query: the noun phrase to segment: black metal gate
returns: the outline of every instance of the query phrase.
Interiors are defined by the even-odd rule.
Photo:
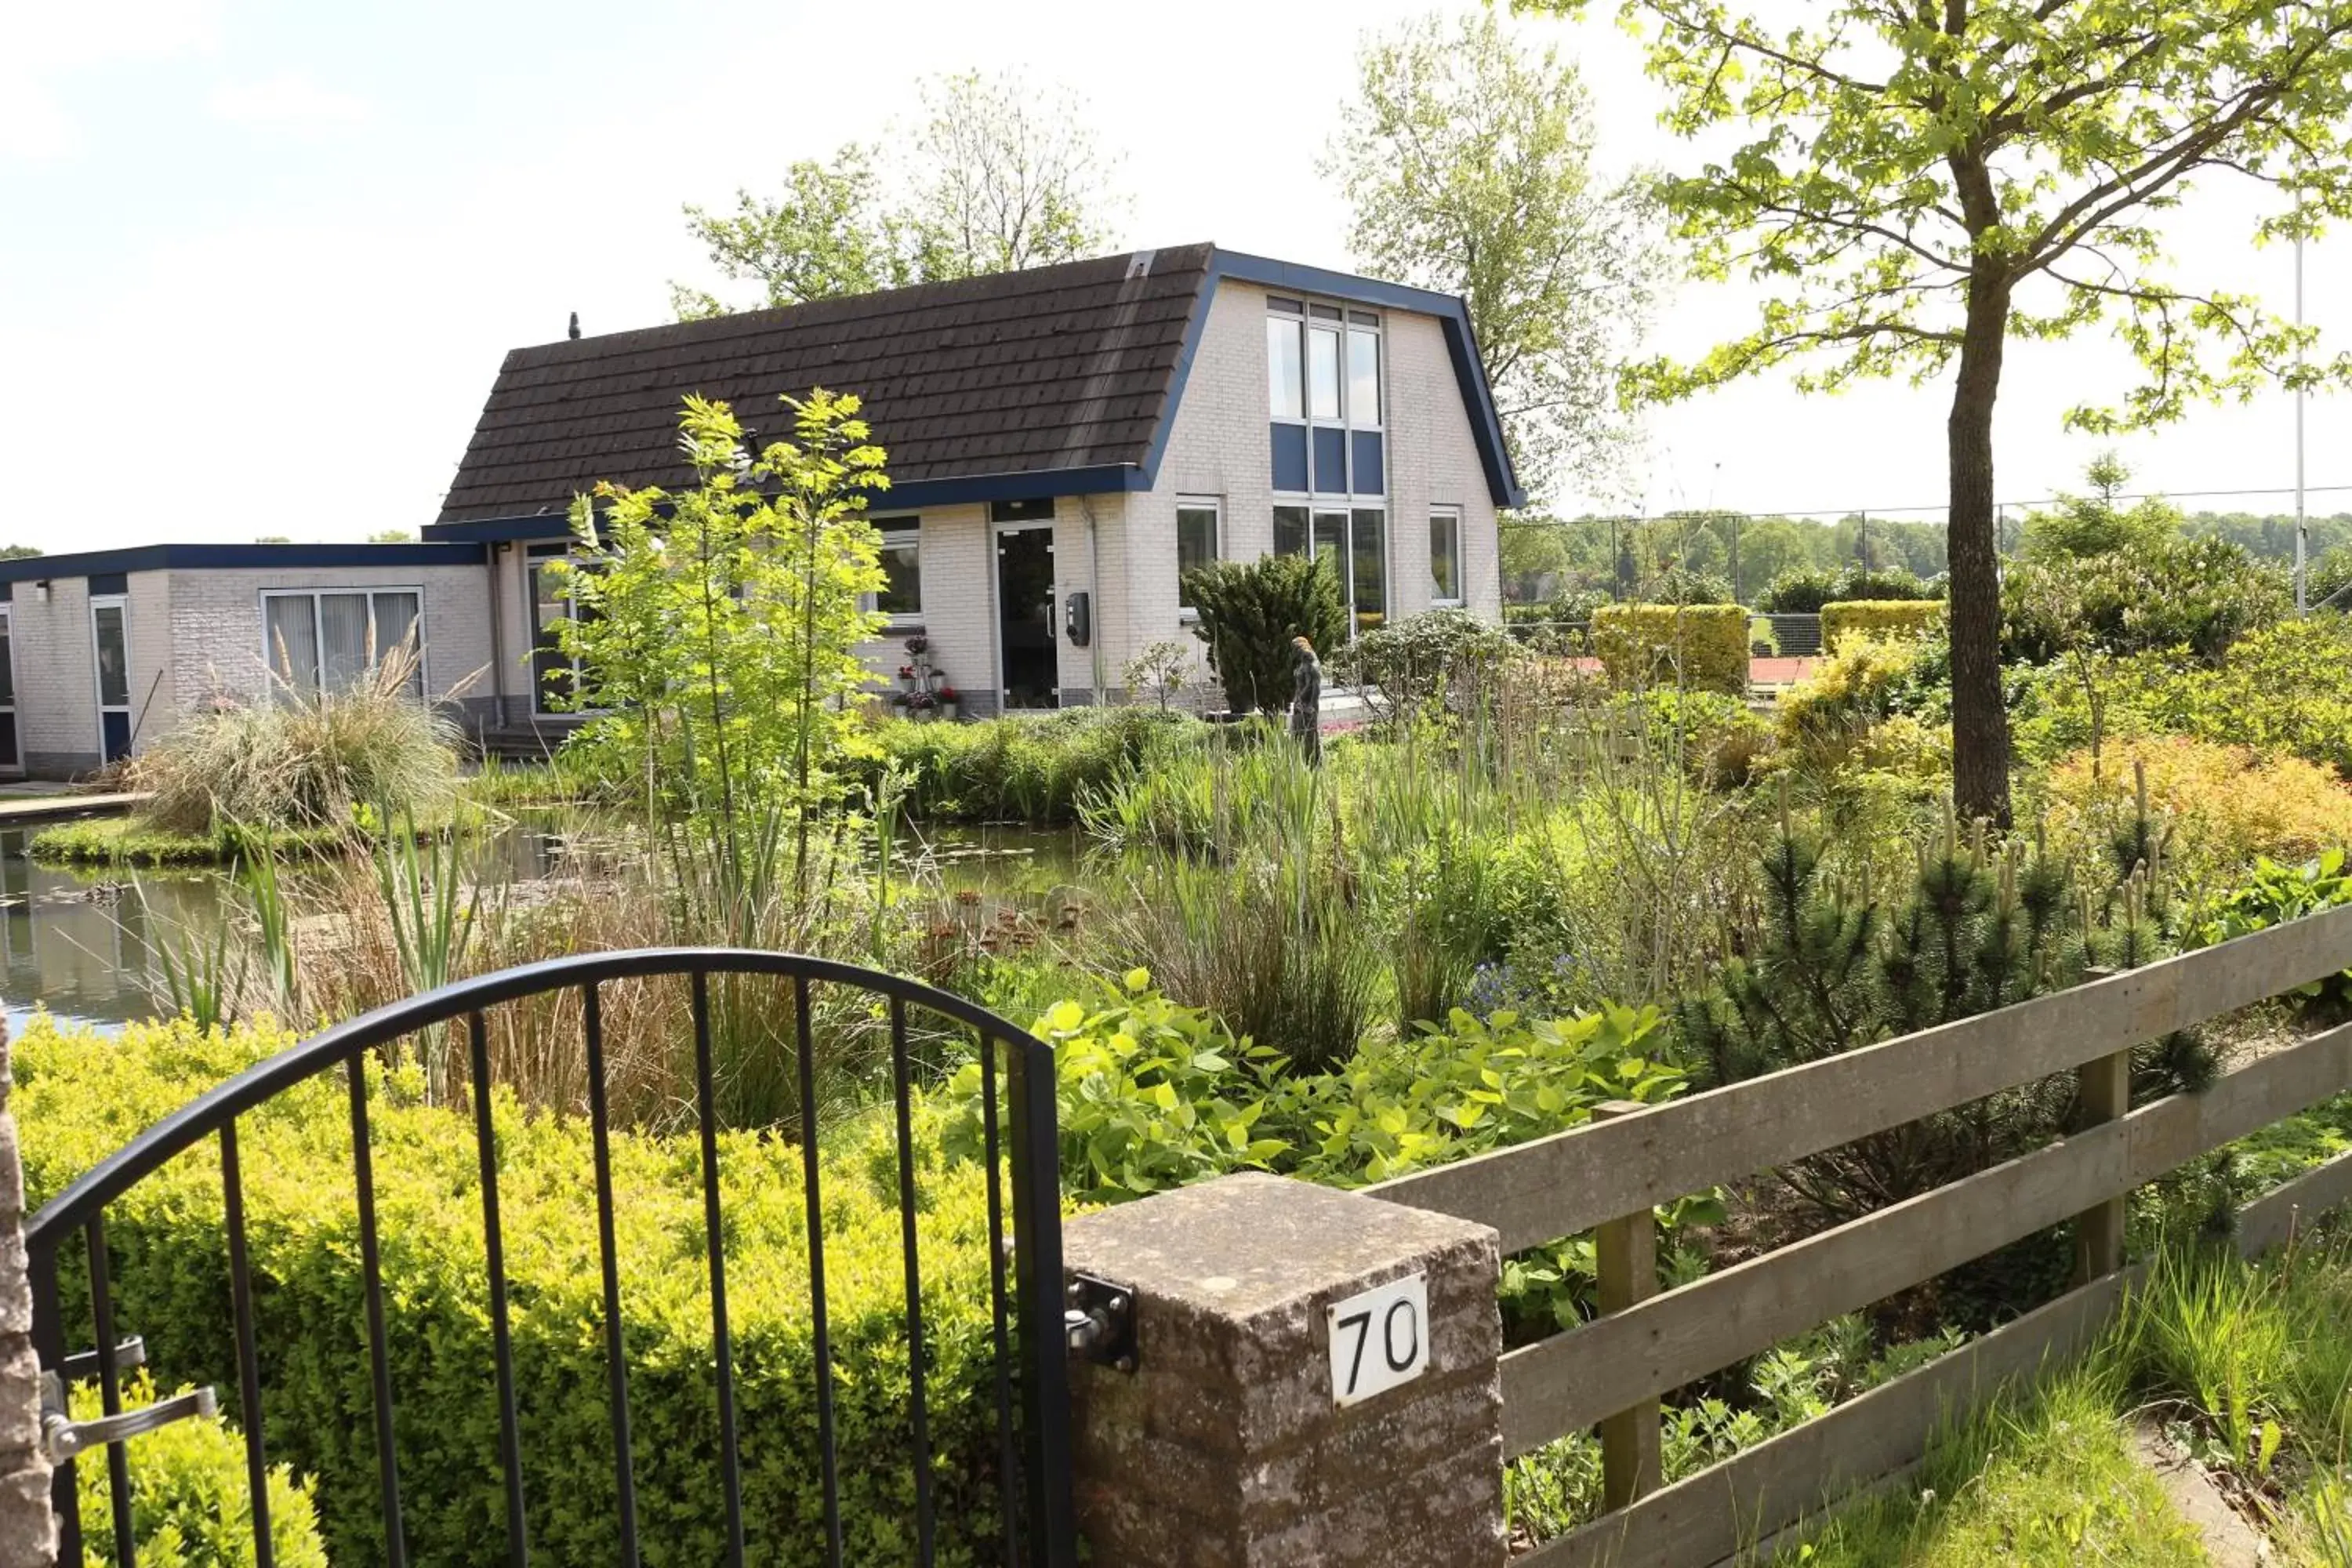
[[[726,949],[658,949],[563,958],[453,984],[326,1030],[230,1079],[155,1124],[51,1199],[31,1221],[26,1234],[40,1363],[62,1384],[95,1379],[108,1419],[76,1426],[61,1408],[44,1417],[57,1477],[62,1563],[83,1562],[73,1452],[104,1446],[118,1563],[135,1564],[128,1480],[138,1454],[112,1436],[140,1421],[122,1408],[122,1372],[138,1351],[116,1337],[142,1327],[119,1321],[106,1226],[107,1206],[181,1152],[213,1139],[218,1147],[227,1263],[227,1321],[259,1568],[272,1568],[265,1399],[238,1137],[239,1120],[289,1088],[340,1067],[346,1075],[375,1448],[387,1563],[409,1563],[394,1415],[400,1394],[393,1377],[370,1132],[367,1055],[442,1025],[462,1026],[468,1047],[484,1243],[483,1282],[494,1350],[499,1452],[480,1458],[504,1474],[504,1560],[518,1568],[530,1558],[530,1526],[490,1105],[489,1009],[566,989],[579,994],[592,1133],[619,1561],[632,1568],[641,1561],[621,1272],[616,1252],[601,985],[626,979],[683,975],[690,989],[720,1495],[707,1504],[724,1512],[727,1563],[744,1563],[743,1434],[739,1433],[712,1075],[711,979],[761,976],[791,988],[801,1105],[817,1105],[810,998],[814,986],[847,986],[877,997],[887,1010],[904,1259],[908,1375],[905,1413],[914,1486],[913,1562],[932,1562],[940,1481],[926,1433],[925,1319],[918,1234],[908,1016],[914,1010],[976,1040],[981,1071],[992,1322],[999,1541],[1005,1563],[1065,1568],[1077,1560],[1071,1501],[1067,1348],[1063,1325],[1055,1084],[1051,1047],[987,1010],[927,985],[849,964],[791,954]],[[830,1359],[817,1136],[802,1136],[823,1516],[794,1528],[824,1536],[800,1547],[835,1566],[843,1563],[834,1362]],[[86,1258],[87,1321],[62,1320],[59,1265]],[[501,1547],[486,1541],[471,1562],[495,1561]]]

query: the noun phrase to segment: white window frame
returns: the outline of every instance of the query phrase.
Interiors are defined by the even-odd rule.
[[[121,711],[130,729],[130,749],[135,752],[135,723],[130,700],[133,652],[130,626],[127,593],[91,595],[88,602],[88,626],[92,662],[93,693],[96,703],[97,752],[101,766],[108,763],[105,718],[110,712]],[[111,705],[104,700],[102,663],[97,631],[98,612],[108,605],[120,609],[123,647],[124,702]]]
[[[420,699],[429,701],[432,689],[425,626],[425,597],[421,583],[265,589],[257,591],[264,667],[273,672],[277,670],[276,649],[271,646],[267,603],[271,599],[309,597],[313,600],[314,628],[323,627],[323,612],[314,602],[323,596],[362,595],[368,596],[371,642],[375,636],[373,595],[380,594],[407,594],[415,595],[418,668],[417,682]],[[313,671],[316,690],[325,689],[323,667]],[[323,664],[324,647],[317,646],[313,655]],[[376,648],[379,659],[384,650],[379,644]],[[314,630],[314,642],[321,641]]]
[[[1209,562],[1213,563],[1223,560],[1224,535],[1222,496],[1181,495],[1176,498],[1176,551],[1179,584],[1179,619],[1181,624],[1189,625],[1197,623],[1199,616],[1197,608],[1181,605],[1182,540],[1181,513],[1186,510],[1208,510],[1213,516],[1213,532]]]
[[[911,538],[917,552],[917,605],[913,610],[880,612],[879,595],[867,595],[866,609],[888,615],[888,627],[894,631],[910,629],[922,626],[924,619],[924,592],[921,578],[923,546],[920,514],[898,514],[868,519],[887,549],[893,539],[901,536]]]
[[[524,542],[520,552],[522,574],[520,590],[529,640],[524,656],[529,677],[530,714],[531,721],[586,721],[608,710],[574,707],[558,711],[546,706],[547,691],[538,671],[539,647],[538,595],[535,581],[537,563],[549,560],[578,560],[571,540],[543,540]],[[583,676],[583,662],[575,657],[570,660],[576,691]],[[576,589],[566,589],[566,604],[577,604]]]
[[[1385,411],[1391,405],[1390,354],[1386,345],[1387,314],[1339,301],[1308,296],[1269,295],[1266,320],[1294,325],[1299,333],[1300,416],[1276,415],[1272,406],[1270,365],[1266,377],[1269,423],[1297,426],[1306,429],[1308,490],[1274,490],[1277,500],[1327,503],[1379,500],[1385,509],[1391,493],[1394,455],[1385,438]],[[1350,474],[1353,467],[1352,433],[1364,432],[1381,434],[1383,490],[1375,492],[1315,490],[1314,431],[1318,428],[1341,429]],[[1339,416],[1337,419],[1315,417],[1313,411],[1311,333],[1318,324],[1338,331]],[[1350,393],[1349,361],[1353,332],[1370,332],[1377,345],[1376,395],[1380,406],[1371,419],[1359,419]],[[1336,320],[1316,315],[1317,307],[1339,312]],[[1296,311],[1280,308],[1274,301],[1298,307]]]
[[[1467,576],[1465,554],[1464,511],[1462,508],[1448,504],[1433,504],[1429,509],[1430,519],[1433,524],[1442,520],[1450,524],[1453,536],[1453,552],[1456,580],[1456,594],[1449,598],[1438,594],[1436,577],[1433,568],[1430,578],[1432,607],[1460,607],[1466,603]]]
[[[0,773],[21,775],[25,770],[23,728],[19,717],[17,692],[18,670],[13,635],[13,610],[10,603],[0,600],[0,658],[6,660],[9,681],[5,698],[0,698],[0,714],[9,718],[15,731],[16,757],[13,763],[0,763]]]

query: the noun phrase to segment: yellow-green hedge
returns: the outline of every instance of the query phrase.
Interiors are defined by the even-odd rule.
[[[1748,611],[1737,605],[1612,605],[1598,608],[1592,620],[1596,650],[1611,680],[1624,685],[1664,684],[1742,695],[1746,692],[1750,656]]]
[[[504,1498],[474,1137],[467,1108],[425,1105],[416,1074],[372,1072],[372,1138],[409,1560],[424,1568],[470,1568],[504,1550]],[[318,1523],[337,1564],[384,1561],[343,1073],[331,1069],[247,1114],[238,1123],[270,1458],[317,1481]],[[619,1561],[590,1138],[584,1121],[531,1113],[502,1093],[493,1100],[530,1536],[535,1560],[583,1564]],[[612,1150],[637,1502],[649,1562],[716,1563],[725,1552],[698,1139],[615,1134]],[[800,1151],[782,1139],[724,1132],[719,1152],[745,1514],[753,1560],[780,1565],[822,1562],[821,1484]],[[894,1142],[882,1121],[828,1140],[822,1183],[846,1561],[907,1563],[915,1552],[904,1294]],[[944,1163],[928,1106],[918,1139],[929,1426],[944,1564],[984,1561],[997,1515],[986,1198],[979,1167]],[[29,1194],[37,1203],[197,1092],[292,1042],[275,1028],[206,1034],[185,1023],[134,1026],[114,1040],[38,1018],[15,1045],[16,1093]],[[231,1404],[236,1383],[216,1143],[206,1142],[138,1184],[106,1211],[119,1325],[144,1335],[159,1384],[213,1383]],[[68,1321],[88,1322],[85,1286],[67,1281]]]
[[[1944,628],[1947,606],[1939,600],[1862,600],[1830,602],[1822,608],[1822,646],[1825,651],[1834,651],[1839,639],[1851,632],[1877,637],[1907,637],[1931,634]]]

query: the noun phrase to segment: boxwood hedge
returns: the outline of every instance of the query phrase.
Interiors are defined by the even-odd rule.
[[[1943,630],[1947,606],[1939,600],[1849,600],[1825,604],[1822,609],[1822,643],[1824,649],[1834,650],[1841,637],[1853,634],[1874,637],[1928,636]]]
[[[467,1108],[427,1105],[413,1075],[373,1069],[373,1144],[406,1537],[419,1568],[478,1564],[502,1550],[505,1510],[475,1147]],[[383,1562],[346,1089],[339,1069],[278,1096],[239,1125],[270,1458],[316,1479],[320,1524],[335,1563]],[[493,1099],[530,1531],[538,1561],[604,1565],[619,1560],[590,1137],[585,1123],[524,1110],[502,1093]],[[646,1563],[700,1566],[722,1559],[724,1527],[698,1140],[616,1134],[612,1150],[637,1500]],[[822,1561],[821,1473],[800,1150],[771,1137],[729,1132],[719,1140],[746,1517],[752,1560],[779,1564]],[[895,1146],[879,1120],[827,1136],[821,1182],[846,1561],[909,1561],[914,1552],[913,1468],[905,1407],[908,1360]],[[977,1166],[945,1164],[926,1110],[918,1172],[929,1402],[943,1563],[989,1562],[997,1497],[984,1186]],[[37,1019],[15,1047],[28,1194],[37,1202],[200,1090],[292,1042],[274,1026],[205,1033],[185,1023],[134,1026],[114,1040]],[[212,1382],[229,1404],[236,1388],[216,1145],[206,1142],[132,1188],[106,1215],[121,1331],[143,1333],[160,1382]],[[85,1292],[68,1281],[68,1323],[87,1323]]]
[[[1606,605],[1594,613],[1593,626],[1596,649],[1610,679],[1622,685],[1665,684],[1744,695],[1747,689],[1750,657],[1748,611],[1731,605]]]

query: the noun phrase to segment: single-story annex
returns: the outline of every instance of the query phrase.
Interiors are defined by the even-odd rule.
[[[571,500],[603,480],[677,487],[691,480],[677,452],[677,415],[688,393],[728,400],[754,432],[783,427],[778,395],[821,386],[860,394],[893,484],[868,509],[884,539],[889,637],[866,651],[881,678],[905,661],[899,642],[919,631],[971,714],[1124,700],[1124,665],[1148,643],[1189,637],[1179,574],[1198,563],[1293,551],[1331,558],[1359,629],[1442,604],[1499,614],[1496,511],[1521,500],[1464,304],[1453,297],[1196,244],[516,349],[507,355],[440,513],[415,544],[163,545],[0,562],[0,769],[68,777],[133,751],[205,700],[260,698],[277,668],[299,687],[345,680],[414,630],[422,649],[418,695],[451,704],[486,744],[545,744],[568,722],[547,695],[563,677],[550,628],[569,608],[541,564],[567,552]]]

